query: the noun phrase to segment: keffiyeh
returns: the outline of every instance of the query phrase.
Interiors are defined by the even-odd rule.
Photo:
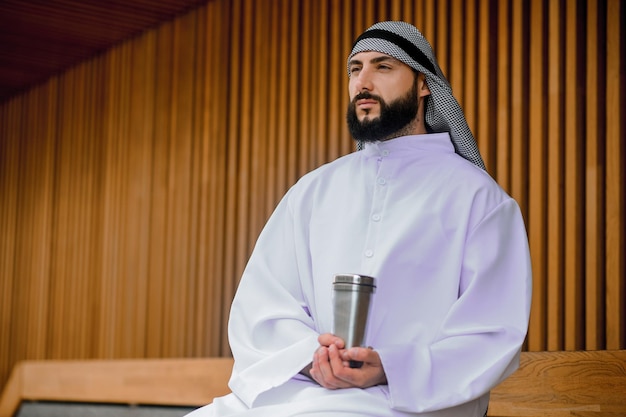
[[[457,153],[482,169],[486,169],[475,140],[468,126],[461,107],[453,95],[449,84],[437,62],[431,46],[416,27],[405,22],[395,21],[386,21],[373,25],[357,38],[348,59],[348,63],[355,54],[366,51],[375,51],[389,55],[399,60],[419,72],[424,74],[431,93],[426,100],[425,120],[430,129],[436,132],[449,132],[452,141]]]

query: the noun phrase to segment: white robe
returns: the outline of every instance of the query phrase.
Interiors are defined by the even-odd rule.
[[[531,293],[531,269],[526,231],[517,203],[485,172],[456,154],[447,133],[403,137],[366,146],[365,150],[344,156],[303,176],[282,199],[261,234],[244,273],[232,305],[228,335],[236,363],[229,384],[233,392],[190,414],[194,417],[223,416],[430,416],[484,416],[490,390],[518,367],[520,349],[527,331]],[[332,280],[335,273],[357,273],[375,277],[377,282],[367,333],[367,345],[373,346],[380,356],[389,385],[360,389],[327,390],[297,373],[311,362],[319,334],[332,331]]]

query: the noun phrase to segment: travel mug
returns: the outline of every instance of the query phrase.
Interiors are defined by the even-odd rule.
[[[332,332],[344,340],[346,349],[351,347],[364,346],[368,319],[372,295],[376,287],[375,282],[375,278],[363,275],[355,274],[335,274],[333,284],[333,328]],[[362,366],[362,362],[354,361],[350,361],[350,367],[354,368],[358,368]]]

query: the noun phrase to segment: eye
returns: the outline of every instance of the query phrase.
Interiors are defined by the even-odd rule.
[[[358,72],[361,68],[357,66],[351,66],[349,72],[350,70],[350,74],[353,74]]]
[[[393,68],[389,65],[385,64],[381,64],[377,66],[379,68],[377,69],[385,71],[390,70]]]

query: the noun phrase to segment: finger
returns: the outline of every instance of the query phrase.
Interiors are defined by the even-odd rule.
[[[328,360],[328,348],[322,346],[316,351],[315,356],[315,360],[314,365],[317,377],[317,382],[321,385],[327,388],[334,388],[330,384],[332,373]]]
[[[380,364],[380,360],[379,356],[375,351],[370,348],[354,347],[344,351],[343,356],[343,361],[358,361],[367,363],[374,366],[378,366]]]
[[[345,344],[343,340],[339,337],[330,333],[325,333],[318,336],[318,342],[319,342],[321,346],[325,346],[327,347],[331,345],[332,344],[336,345],[340,349],[344,347]]]
[[[313,355],[311,366],[309,373],[313,379],[321,385],[321,378],[318,361],[318,357],[317,350],[316,350]]]
[[[344,361],[339,350],[336,345],[331,345],[328,350],[329,362],[331,369],[333,373],[333,376],[337,377],[338,373],[342,372],[345,367],[344,365]]]
[[[352,387],[353,385],[350,381],[342,376],[347,368],[344,366],[339,349],[335,345],[331,345],[328,350],[328,361],[331,373],[327,382],[329,384],[334,387],[339,388],[343,388]]]
[[[385,372],[378,352],[368,348],[353,348],[344,352],[343,358],[346,362],[349,360],[363,362],[363,366],[357,370],[350,369],[336,375],[338,377],[352,383],[353,386],[364,388],[369,386],[387,383]]]
[[[338,362],[341,367],[341,359],[337,350],[336,346],[332,345],[328,348],[322,348],[317,351],[317,363],[320,377],[318,382],[323,386],[330,389],[345,388],[350,386],[336,376],[332,366],[336,367]]]

